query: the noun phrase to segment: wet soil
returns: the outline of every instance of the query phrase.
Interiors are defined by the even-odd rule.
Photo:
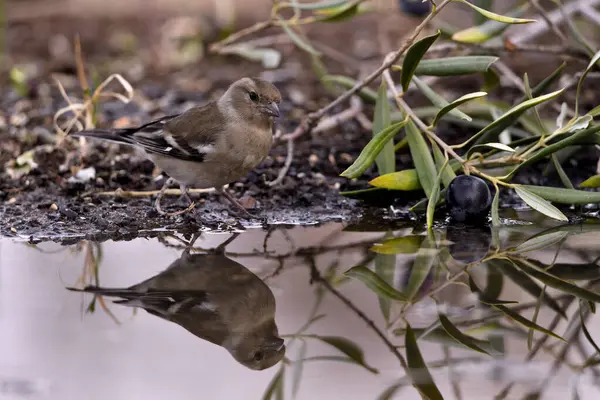
[[[281,184],[271,187],[266,183],[276,178],[284,163],[287,152],[285,143],[276,143],[267,159],[252,173],[229,186],[232,194],[254,208],[250,210],[259,219],[251,220],[237,217],[226,202],[214,194],[192,195],[198,204],[193,212],[175,217],[161,217],[154,209],[155,196],[129,197],[100,194],[104,192],[159,190],[166,178],[143,155],[129,148],[90,141],[84,148],[71,139],[57,146],[53,125],[53,115],[66,104],[51,77],[57,77],[72,98],[81,98],[82,94],[70,52],[48,49],[47,43],[33,33],[28,33],[33,40],[12,51],[14,61],[32,70],[25,94],[9,84],[5,75],[1,79],[0,125],[0,235],[38,240],[43,239],[66,241],[78,238],[99,240],[131,238],[142,235],[153,235],[157,230],[230,229],[277,224],[313,224],[342,220],[355,222],[365,216],[387,223],[415,219],[406,208],[420,199],[423,193],[380,191],[361,200],[340,196],[340,191],[363,189],[376,174],[373,167],[359,179],[351,181],[339,176],[356,158],[372,134],[353,120],[329,131],[302,138],[297,142],[289,172]],[[111,36],[100,44],[94,38],[123,30],[123,22],[87,23],[87,29],[82,28],[82,21],[37,22],[46,37],[63,37],[80,31],[90,78],[104,77],[113,72],[122,73],[136,89],[134,100],[126,105],[118,101],[104,101],[97,111],[97,125],[102,126],[131,126],[163,115],[176,113],[219,96],[229,83],[243,75],[260,75],[274,82],[283,93],[281,128],[284,132],[294,129],[304,115],[325,105],[335,97],[315,78],[309,58],[290,45],[280,47],[284,61],[278,69],[265,71],[260,64],[229,57],[206,56],[194,63],[177,67],[154,62],[157,53],[139,39],[140,51],[124,49],[122,43],[111,48]],[[354,47],[351,52],[368,71],[380,61],[380,51],[355,45],[368,37],[377,37],[372,20],[360,19],[362,28],[345,27]],[[597,159],[595,149],[580,152],[565,164],[566,171],[576,184],[594,173]],[[560,185],[556,176],[542,174],[544,164],[518,175],[517,182]],[[452,143],[459,142],[475,131],[445,122],[438,128],[438,135]],[[162,203],[165,211],[176,211],[188,205],[173,196],[166,196]],[[397,152],[397,169],[412,168],[412,161],[407,148]],[[328,67],[331,73],[353,74],[355,66],[333,61]],[[30,150],[32,156],[26,172],[14,167],[15,159]],[[316,36],[329,46],[341,48],[339,36],[316,32]],[[462,92],[478,90],[479,80],[457,80]],[[520,204],[510,192],[504,190],[501,201],[507,206]],[[512,89],[502,89],[496,96],[513,99],[521,96]],[[22,21],[8,30],[17,39],[27,23]],[[128,23],[129,31],[146,32],[148,25]],[[95,172],[82,180],[82,176],[91,166]],[[373,111],[366,105],[365,113],[370,119]],[[332,113],[343,111],[344,105]]]

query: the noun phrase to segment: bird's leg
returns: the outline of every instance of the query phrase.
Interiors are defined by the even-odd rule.
[[[201,231],[197,231],[199,232],[194,233],[191,239],[186,247],[184,251],[184,255],[189,255],[192,248],[196,241],[201,235]]]
[[[169,178],[164,184],[159,193],[155,201],[155,207],[157,211],[160,215],[169,216],[175,216],[183,214],[191,210],[195,207],[195,203],[190,200],[191,204],[185,209],[176,212],[168,213],[162,210],[160,203],[168,187],[175,181],[173,178]],[[187,189],[184,185],[183,193],[189,198],[189,196],[187,193]]]
[[[222,243],[216,248],[215,249],[215,253],[220,254],[224,254],[226,246],[228,245],[236,239],[240,234],[239,232],[235,232],[237,233],[233,233],[232,236]]]
[[[189,204],[194,203],[189,194],[189,188],[187,185],[180,183],[179,185],[182,193],[180,199],[182,199]]]
[[[228,200],[238,209],[245,215],[251,218],[256,219],[257,217],[246,210],[246,208],[236,199],[229,193],[224,189],[226,188],[222,187],[217,189],[217,192],[221,194]]]

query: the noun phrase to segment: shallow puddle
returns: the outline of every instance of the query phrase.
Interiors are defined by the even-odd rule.
[[[0,244],[0,399],[210,399],[313,398],[348,399],[422,398],[412,384],[434,399],[437,389],[445,399],[522,399],[537,393],[541,399],[597,399],[600,394],[599,318],[589,310],[600,295],[600,270],[596,258],[600,256],[600,225],[592,222],[578,225],[548,226],[514,223],[496,230],[446,228],[428,232],[410,228],[388,231],[336,224],[267,231],[254,229],[237,234],[202,233],[188,255],[186,248],[192,236],[170,236],[121,242],[80,242],[69,247],[47,242],[35,245],[3,239]],[[125,288],[152,279],[136,289],[107,292],[100,296],[69,291],[67,287]],[[419,353],[429,368],[423,368]]]

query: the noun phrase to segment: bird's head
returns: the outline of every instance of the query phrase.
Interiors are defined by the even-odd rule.
[[[272,367],[283,359],[286,351],[286,347],[283,339],[278,335],[276,326],[273,321],[249,332],[234,334],[228,339],[224,346],[237,361],[247,367],[253,370],[263,370]]]
[[[280,115],[278,104],[281,102],[281,95],[278,89],[271,83],[265,80],[258,78],[251,78],[245,77],[233,83],[224,95],[223,99],[231,109],[229,112],[247,122],[257,121],[261,123],[266,121],[271,122]]]

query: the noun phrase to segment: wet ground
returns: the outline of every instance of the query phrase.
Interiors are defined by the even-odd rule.
[[[412,227],[380,228],[366,223],[355,225],[333,223],[310,227],[251,229],[232,234],[203,233],[186,254],[192,236],[163,233],[154,238],[103,242],[83,241],[67,246],[46,242],[33,245],[4,238],[0,243],[0,346],[0,399],[198,399],[242,399],[281,398],[414,399],[421,398],[406,376],[411,376],[424,391],[439,390],[444,398],[487,399],[596,399],[600,394],[599,318],[588,309],[600,299],[599,224],[594,219],[582,224],[558,225],[531,213],[517,213],[499,229],[442,228],[426,233]],[[65,289],[123,288],[146,282],[128,291],[106,292],[100,297]],[[425,360],[437,390],[430,381],[418,354]],[[408,323],[415,334],[418,352],[406,329]],[[260,349],[262,363],[250,361]],[[285,356],[280,343],[277,337],[285,340]]]

